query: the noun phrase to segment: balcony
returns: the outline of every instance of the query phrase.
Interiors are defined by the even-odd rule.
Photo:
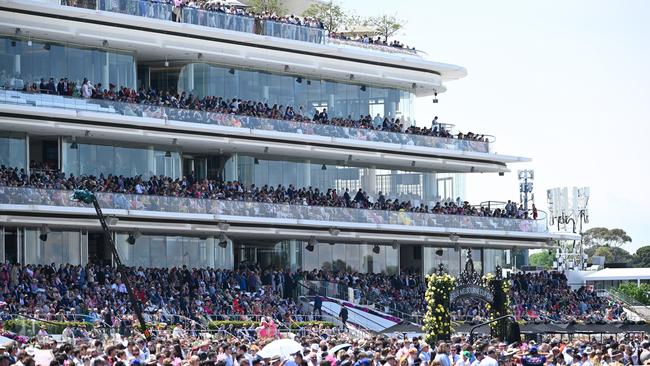
[[[318,28],[272,21],[244,15],[237,15],[188,7],[183,7],[179,21],[186,24],[190,24],[213,28],[250,33],[298,41],[347,47],[357,47],[376,51],[421,57],[422,52],[413,49],[393,47],[375,44],[344,40],[329,37],[326,30]],[[147,0],[122,0],[118,1],[104,0],[61,0],[62,5],[98,10],[169,21],[173,21],[173,5]]]
[[[86,99],[36,93],[30,93],[12,90],[0,90],[0,104],[6,104],[47,108],[53,108],[100,113],[130,117],[154,119],[166,123],[170,121],[227,127],[233,133],[233,128],[251,132],[259,131],[306,135],[369,143],[393,144],[440,149],[462,152],[488,154],[490,150],[490,142],[440,137],[352,128],[308,122],[269,119],[239,115],[155,106],[150,105],[115,102],[106,100]]]
[[[399,230],[425,232],[441,232],[448,231],[461,233],[465,231],[482,232],[493,235],[497,232],[544,234],[548,232],[545,217],[538,220],[403,212],[332,207],[310,206],[189,198],[108,193],[96,193],[101,207],[109,214],[111,209],[139,216],[161,217],[180,219],[201,219],[213,222],[221,220],[232,222],[253,222],[259,225],[266,224],[301,226],[322,226],[346,228],[366,228],[378,230]],[[94,214],[93,208],[71,199],[72,191],[13,187],[0,187],[0,207],[1,211],[26,210],[33,213],[40,211],[76,214]]]

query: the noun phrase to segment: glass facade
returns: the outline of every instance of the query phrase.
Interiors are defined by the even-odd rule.
[[[463,249],[457,250],[453,248],[444,248],[427,245],[423,247],[423,274],[430,274],[438,270],[440,264],[444,264],[444,270],[450,274],[456,276],[463,270],[467,259],[467,249]],[[475,270],[479,273],[494,272],[494,267],[489,267],[494,263],[485,263],[491,265],[484,268],[483,257],[483,253],[484,249],[478,248],[473,248],[471,252]]]
[[[203,268],[207,267],[233,269],[233,247],[230,241],[226,248],[219,247],[218,240],[212,237],[205,238],[173,236],[144,235],[136,239],[135,246],[127,243],[128,233],[117,233],[115,236],[119,254],[124,264],[130,266],[137,266],[163,268],[180,267],[185,265],[191,268]]]
[[[179,78],[179,90],[201,96],[207,95],[263,101],[272,105],[293,106],[297,113],[301,107],[304,115],[313,116],[315,110],[326,108],[330,117],[345,117],[350,116],[357,118],[361,115],[399,117],[406,126],[415,125],[414,93],[403,90],[336,82],[289,75],[272,74],[267,72],[232,68],[228,66],[222,66],[200,63],[184,65]]]
[[[0,85],[12,89],[22,89],[34,83],[38,86],[43,78],[47,84],[50,78],[54,78],[54,84],[58,83],[59,79],[67,77],[70,83],[75,83],[79,88],[85,77],[96,86],[101,83],[103,89],[108,89],[109,82],[118,86],[135,87],[136,73],[136,64],[134,55],[101,49],[82,48],[69,44],[56,43],[0,37]]]
[[[364,189],[372,198],[377,198],[380,191],[387,197],[409,200],[418,205],[422,203],[430,205],[434,204],[438,195],[435,183],[435,173],[406,172],[344,166],[326,165],[326,169],[322,169],[323,164],[311,162],[307,160],[284,161],[276,160],[266,160],[249,156],[236,155],[226,161],[224,176],[226,180],[237,180],[247,185],[254,184],[258,186],[268,185],[272,186],[283,185],[288,187],[291,183],[297,188],[312,187],[327,191],[330,188],[334,188],[342,195],[347,187],[352,195],[360,188]]]
[[[181,176],[181,156],[179,152],[166,150],[152,146],[119,146],[77,142],[68,139],[63,142],[62,154],[63,172],[67,174],[82,175],[96,175],[105,174],[122,175],[126,177],[132,177],[140,175],[147,178],[153,175],[162,175],[174,178]]]
[[[83,245],[82,235],[80,231],[52,231],[47,234],[47,241],[42,241],[39,237],[42,233],[41,229],[36,228],[26,228],[24,234],[24,244],[23,251],[25,264],[42,264],[42,265],[54,263],[58,264],[65,263],[76,265],[85,264],[86,260],[82,254],[87,251],[81,249]]]
[[[26,140],[24,136],[0,132],[0,165],[8,167],[26,168]]]
[[[312,252],[306,251],[307,242],[302,242],[302,261],[303,269],[309,271],[322,268],[331,270],[342,271],[353,271],[365,273],[381,273],[394,274],[399,271],[399,249],[395,249],[390,246],[381,245],[379,253],[372,252],[373,244],[339,244],[319,243]]]

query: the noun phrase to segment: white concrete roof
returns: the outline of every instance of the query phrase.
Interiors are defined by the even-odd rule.
[[[636,279],[646,280],[650,279],[650,268],[608,268],[586,275],[584,280],[591,281],[623,280],[638,280]]]

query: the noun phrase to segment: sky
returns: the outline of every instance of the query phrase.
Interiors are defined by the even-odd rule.
[[[584,229],[600,226],[625,229],[634,241],[623,247],[633,253],[639,246],[650,245],[650,197],[644,189],[650,180],[650,53],[650,0],[546,0],[542,1],[500,0],[418,0],[341,0],[340,5],[361,15],[395,14],[407,24],[395,37],[403,42],[427,52],[431,60],[460,65],[469,70],[466,78],[446,83],[448,91],[439,95],[439,103],[434,105],[429,98],[420,98],[415,105],[418,124],[428,124],[435,114],[442,122],[455,124],[459,130],[495,135],[494,152],[532,158],[531,163],[509,165],[512,171],[501,178],[496,174],[473,174],[466,179],[466,198],[469,202],[519,200],[517,169],[535,169],[534,189],[536,206],[546,210],[546,190],[555,187],[589,186],[591,190],[589,205],[590,222]]]

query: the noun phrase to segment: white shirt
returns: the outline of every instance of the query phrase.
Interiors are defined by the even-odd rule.
[[[489,356],[486,356],[480,363],[479,365],[482,366],[498,366],[498,364],[497,360]]]

